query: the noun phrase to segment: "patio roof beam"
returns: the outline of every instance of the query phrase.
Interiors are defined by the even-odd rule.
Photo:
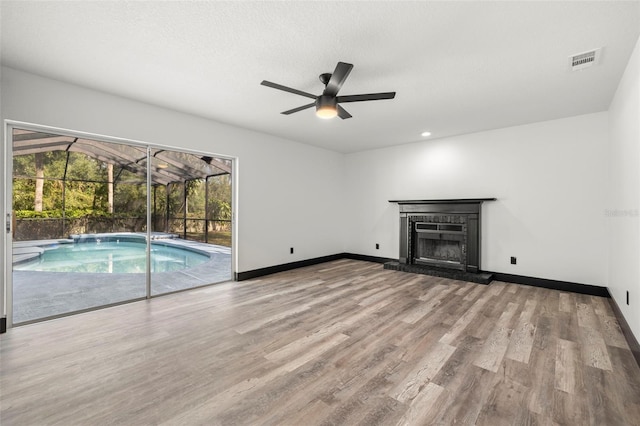
[[[64,138],[69,139],[73,139],[72,137],[59,135],[50,134],[34,132],[35,133],[26,133],[14,134],[12,138],[13,142],[32,141],[40,140],[45,139],[59,139]]]
[[[99,143],[98,148],[110,154],[123,159],[127,161],[134,162],[136,161],[136,158],[132,156],[118,150],[112,147],[106,143]],[[96,146],[96,141],[85,139],[79,139],[78,143],[82,144],[86,144],[92,146]],[[133,150],[142,154],[146,157],[146,153],[135,146],[127,146],[128,148]]]
[[[66,150],[69,144],[69,140],[59,141],[53,141],[43,142],[39,144],[25,144],[15,143],[13,147],[13,153],[20,152],[20,155],[26,155],[27,153],[42,152],[49,151],[53,148],[60,147],[56,150]],[[24,152],[29,151],[31,152]]]
[[[14,143],[13,148],[14,155],[26,155],[40,152],[63,151],[79,152],[103,162],[116,165],[138,175],[146,175],[146,165],[139,164],[146,159],[146,153],[136,146],[125,146],[118,148],[113,144],[87,139],[16,129],[13,139]],[[216,158],[207,156],[192,156],[210,166],[203,165],[203,170],[199,168],[188,163],[173,158],[167,154],[173,151],[159,150],[153,154],[155,158],[172,166],[166,169],[152,167],[153,182],[165,185],[170,182],[183,182],[195,178],[200,179],[227,174],[231,172],[230,166]],[[210,173],[210,167],[221,171],[221,173]],[[135,153],[139,153],[142,157],[136,158]]]
[[[161,150],[156,152],[153,156],[158,159],[174,166],[185,171],[186,178],[193,178],[194,176],[202,179],[206,178],[206,174],[202,173],[204,172],[189,165],[180,162],[171,158],[164,156],[158,157],[158,154],[162,154],[165,150]],[[212,166],[226,171],[224,168],[220,167],[219,168],[217,164]],[[221,162],[220,164],[224,166]]]
[[[206,163],[224,171],[228,174],[232,173],[231,172],[231,167],[215,158],[206,156],[202,156],[201,159],[206,162]],[[215,165],[213,164],[211,163],[215,163]]]

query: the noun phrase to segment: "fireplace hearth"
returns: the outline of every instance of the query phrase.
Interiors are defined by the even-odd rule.
[[[447,277],[475,282],[486,283],[491,281],[491,274],[482,274],[480,266],[480,218],[482,201],[495,201],[495,197],[481,199],[431,200],[393,200],[389,202],[399,203],[400,217],[400,238],[399,261],[385,264],[385,268]]]

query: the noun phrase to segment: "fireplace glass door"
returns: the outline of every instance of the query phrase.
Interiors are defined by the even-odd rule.
[[[415,222],[413,229],[414,248],[413,253],[413,263],[444,267],[464,270],[466,261],[465,235],[466,231],[464,224],[435,223],[427,222]]]

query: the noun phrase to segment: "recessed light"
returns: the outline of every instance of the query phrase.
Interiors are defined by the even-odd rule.
[[[425,137],[429,137],[431,134],[431,132],[426,131],[422,133],[421,132],[421,136]]]

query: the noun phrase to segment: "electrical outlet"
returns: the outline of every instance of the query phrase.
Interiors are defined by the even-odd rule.
[[[514,265],[517,264],[517,258],[512,256],[511,255],[510,262],[510,263]]]
[[[294,253],[294,249],[292,246],[290,249],[290,254],[293,254]]]
[[[375,246],[376,249],[379,249],[379,243],[376,243]]]

